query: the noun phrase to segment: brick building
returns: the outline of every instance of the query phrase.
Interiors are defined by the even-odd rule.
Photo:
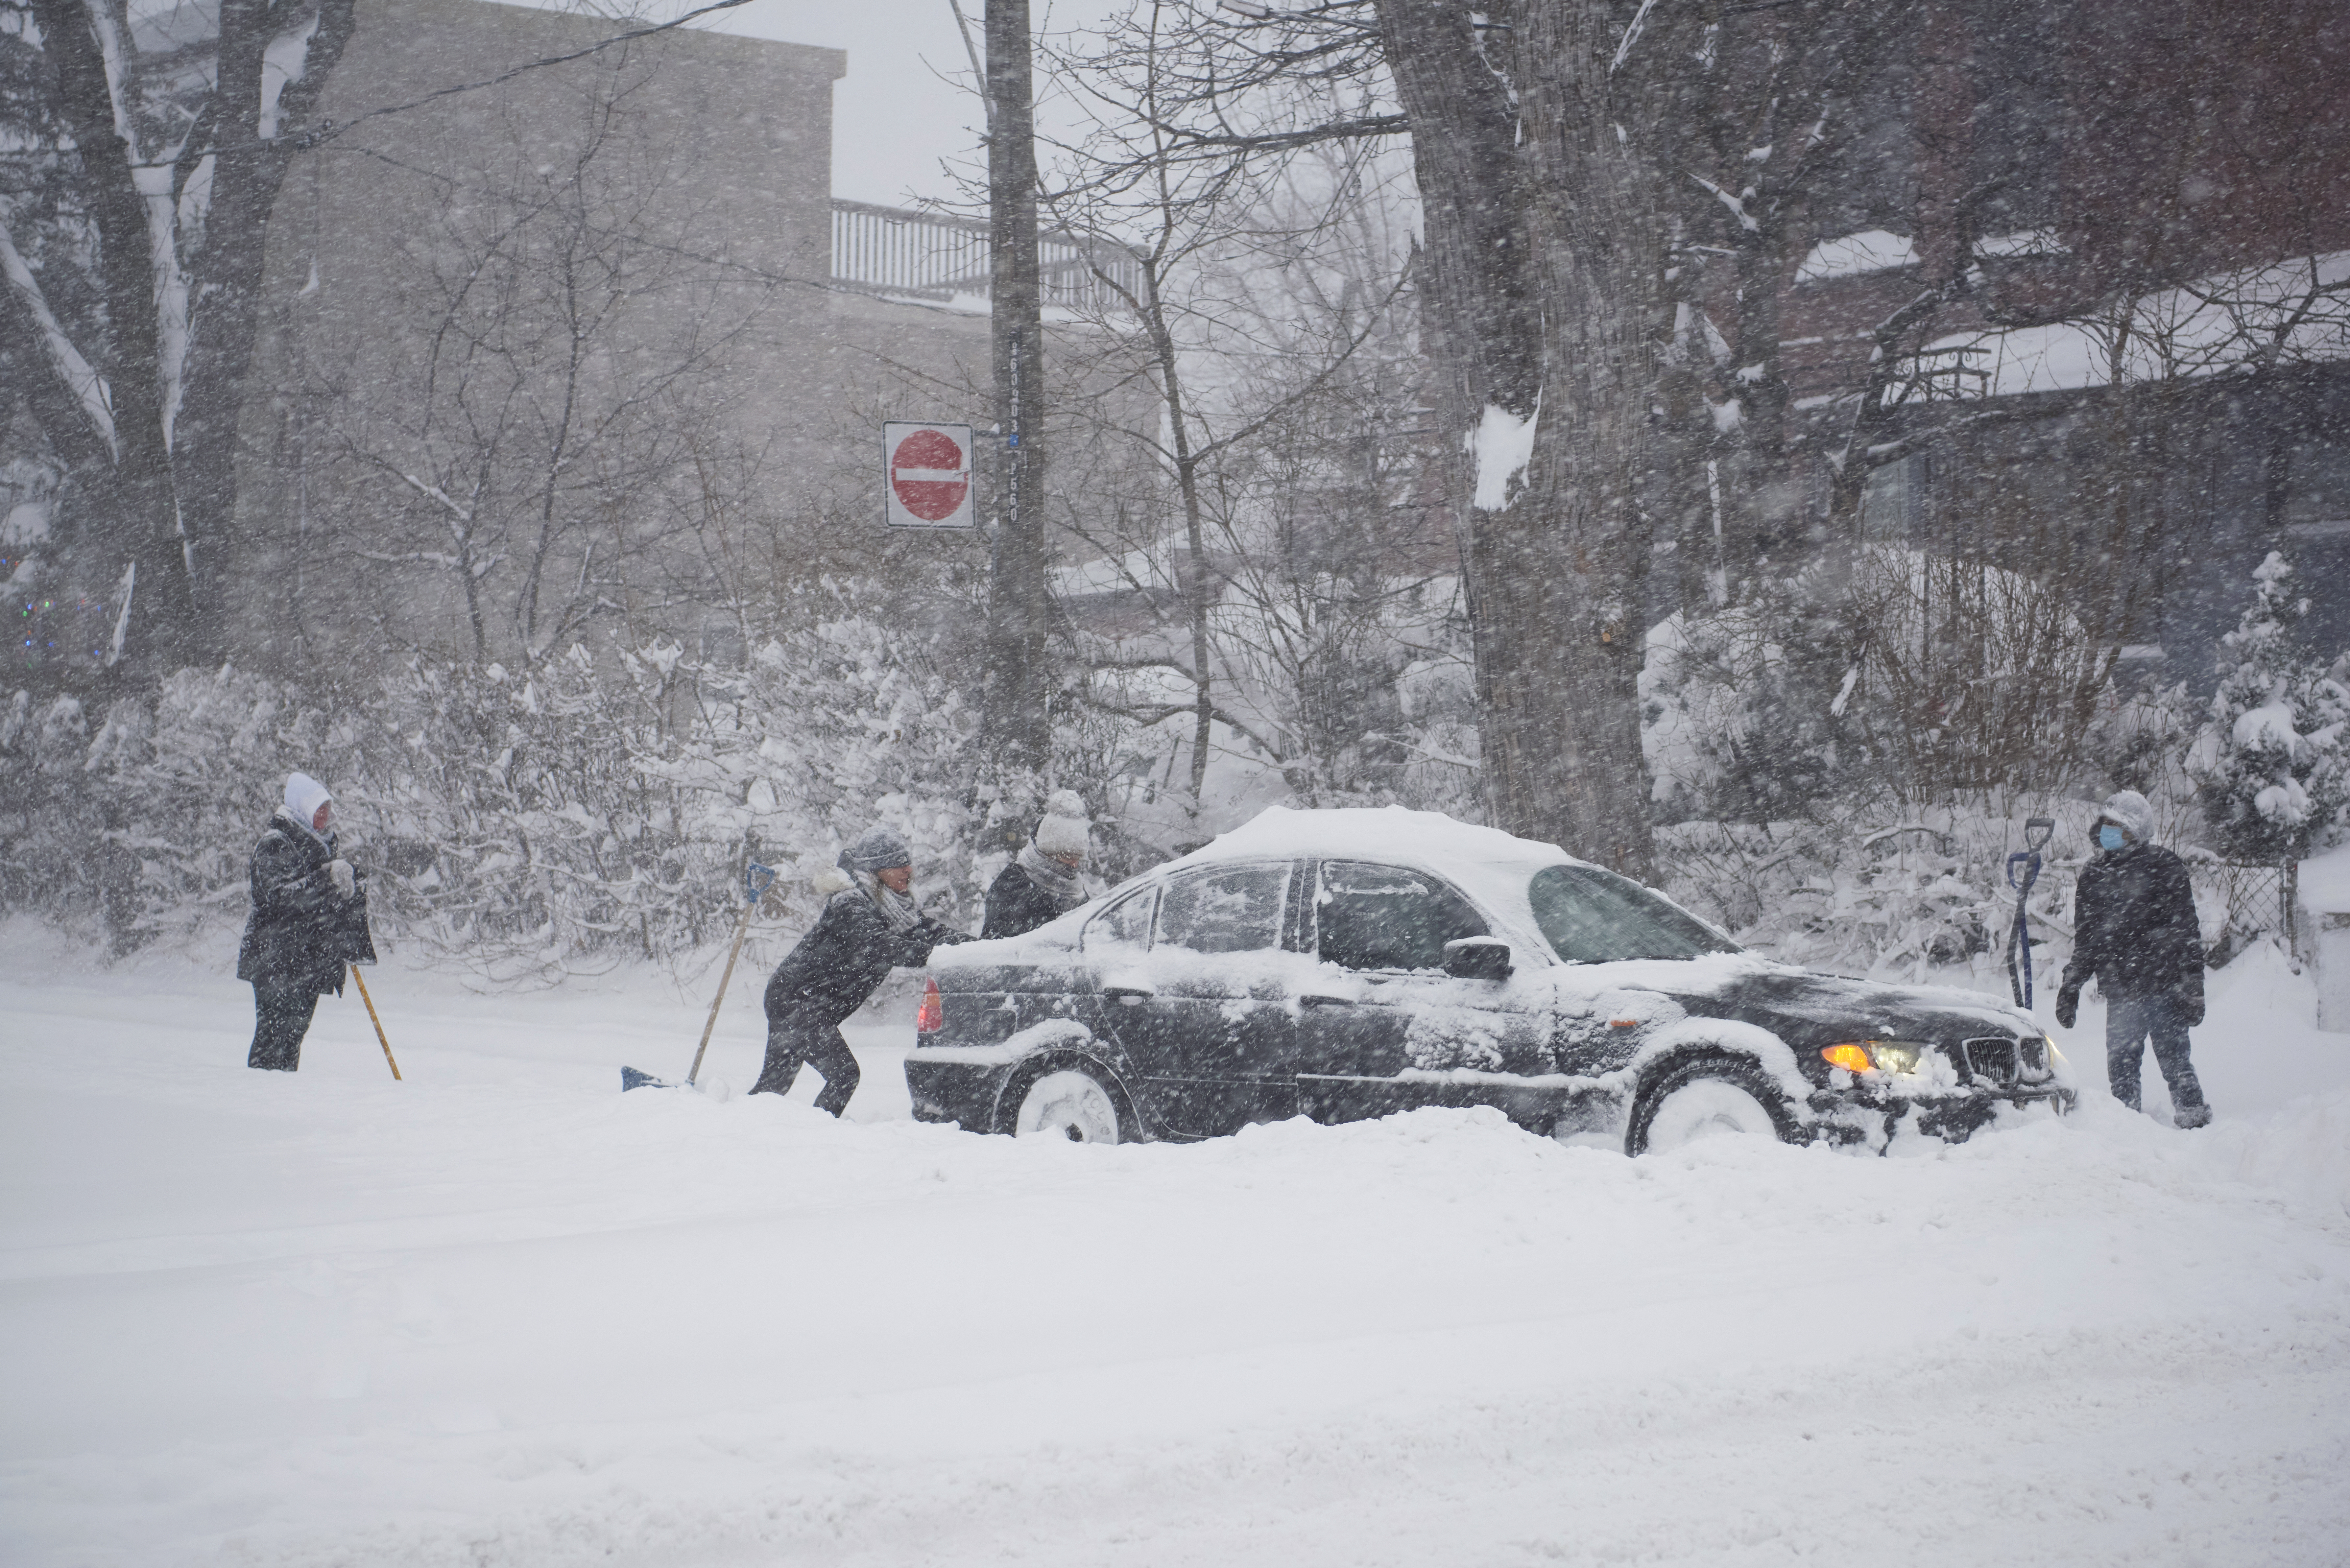
[[[1941,0],[1911,12],[1886,65],[1860,90],[1854,152],[1806,191],[1782,193],[1776,251],[1762,268],[1717,270],[1701,298],[1727,397],[1742,368],[1783,398],[1795,476],[1785,522],[1825,515],[1835,464],[1848,445],[1899,454],[1870,472],[1860,519],[1866,537],[1970,554],[2085,585],[2128,583],[2131,603],[2105,618],[2148,671],[2199,683],[2250,592],[2250,571],[2269,549],[2284,549],[2300,569],[2322,648],[2350,647],[2350,10],[2321,0]],[[1855,406],[1874,383],[1885,411],[1874,425],[1856,426]]]

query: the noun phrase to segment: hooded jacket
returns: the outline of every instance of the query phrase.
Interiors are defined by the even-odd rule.
[[[298,774],[287,784],[288,805],[279,806],[256,843],[248,867],[252,910],[240,946],[237,977],[265,990],[340,994],[348,962],[376,961],[368,926],[364,877],[355,870],[355,894],[345,900],[326,868],[335,856],[332,832],[321,836],[296,814],[298,805],[307,805],[311,817],[327,794],[316,782]]]
[[[2065,989],[2076,991],[2094,975],[2109,1000],[2169,993],[2200,1014],[2205,960],[2188,869],[2178,855],[2158,846],[2133,840],[2095,857],[2080,875],[2076,895],[2074,950],[2063,979]]]

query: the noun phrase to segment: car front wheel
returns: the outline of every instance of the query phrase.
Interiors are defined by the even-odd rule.
[[[1019,1137],[1056,1138],[1077,1143],[1117,1144],[1122,1139],[1117,1102],[1111,1091],[1090,1073],[1078,1069],[1060,1069],[1045,1073],[1028,1087],[1014,1116],[1013,1132]]]
[[[1791,1143],[1799,1141],[1794,1116],[1784,1095],[1752,1064],[1716,1058],[1700,1058],[1668,1070],[1640,1098],[1627,1133],[1627,1154],[1667,1151],[1709,1137],[1724,1136],[1765,1137]]]

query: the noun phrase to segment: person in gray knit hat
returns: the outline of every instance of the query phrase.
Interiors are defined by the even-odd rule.
[[[1074,791],[1055,791],[1031,838],[992,883],[987,894],[983,939],[1015,936],[1037,928],[1087,900],[1083,874],[1091,828],[1082,802]]]
[[[920,967],[935,947],[972,939],[921,914],[911,895],[910,854],[902,836],[878,826],[840,853],[837,864],[848,881],[828,898],[818,921],[776,968],[763,998],[770,1030],[763,1070],[750,1093],[787,1093],[804,1061],[814,1064],[826,1082],[816,1106],[838,1117],[855,1093],[861,1073],[837,1026],[871,995],[893,967]]]

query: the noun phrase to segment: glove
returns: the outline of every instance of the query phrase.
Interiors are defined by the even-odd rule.
[[[2068,983],[2061,988],[2055,1002],[2054,1015],[2058,1025],[2069,1030],[2075,1025],[2081,987],[2076,984]]]
[[[2181,1022],[2188,1027],[2199,1026],[2204,1021],[2206,1009],[2203,992],[2199,982],[2188,987],[2183,987],[2174,994],[2174,1001]]]
[[[339,895],[347,901],[355,896],[357,880],[354,867],[347,861],[338,857],[328,862],[325,868]]]

